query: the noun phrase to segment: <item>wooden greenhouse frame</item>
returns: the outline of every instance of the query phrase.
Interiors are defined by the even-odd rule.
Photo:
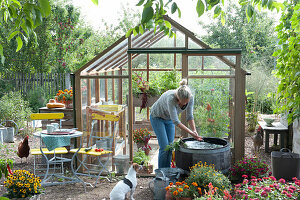
[[[133,108],[132,75],[133,71],[146,71],[148,76],[153,71],[170,71],[170,69],[153,69],[149,67],[149,54],[174,54],[174,64],[176,61],[176,54],[181,54],[181,69],[175,69],[182,72],[182,78],[193,79],[224,78],[228,78],[233,89],[231,92],[233,97],[231,124],[231,132],[234,145],[232,151],[234,161],[240,159],[244,156],[245,138],[245,79],[246,73],[241,67],[241,49],[213,49],[199,39],[190,31],[173,20],[169,16],[164,16],[164,19],[170,22],[174,31],[181,32],[184,36],[184,47],[176,47],[176,39],[173,48],[150,48],[156,43],[164,37],[168,37],[162,32],[147,31],[141,35],[131,36],[126,39],[125,35],[74,73],[75,79],[74,87],[76,124],[79,130],[84,130],[83,121],[84,123],[83,112],[81,85],[81,80],[87,80],[87,105],[91,105],[92,100],[92,87],[94,91],[95,102],[100,102],[100,80],[104,79],[104,97],[106,101],[110,100],[114,102],[117,100],[119,104],[124,104],[122,98],[124,94],[123,87],[123,80],[128,80],[128,99],[127,103],[128,109],[128,114],[127,118],[128,124],[128,133],[130,161],[133,157],[133,140],[132,136],[133,128],[133,116],[134,106]],[[231,68],[228,70],[218,70],[221,71],[230,71],[230,74],[222,75],[193,75],[189,74],[188,63],[189,56],[200,56],[203,58],[207,56],[214,56]],[[132,64],[133,60],[141,54],[147,54],[147,66],[143,69],[133,69]],[[201,47],[197,49],[193,48],[189,48],[189,40]],[[108,81],[111,81],[111,88],[110,92],[112,95],[111,100],[108,95]],[[235,62],[231,61],[225,56],[231,56],[235,57]],[[186,115],[181,115],[183,124]],[[118,80],[117,85],[114,81]]]

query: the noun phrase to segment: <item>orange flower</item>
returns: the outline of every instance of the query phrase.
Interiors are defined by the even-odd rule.
[[[187,189],[189,188],[189,185],[185,185],[184,188]]]
[[[202,195],[202,191],[200,187],[196,188],[198,189],[198,193],[201,195]]]
[[[165,189],[167,192],[170,188],[170,186],[167,186]]]
[[[178,192],[183,192],[183,189],[182,188],[178,188]]]
[[[178,194],[177,190],[176,192],[175,190],[173,193],[174,196],[177,196]]]
[[[177,187],[178,186],[183,184],[180,182],[176,182]]]
[[[168,185],[172,186],[173,184],[173,182],[169,182],[171,183]]]
[[[199,185],[195,182],[193,182],[192,185],[196,187]]]

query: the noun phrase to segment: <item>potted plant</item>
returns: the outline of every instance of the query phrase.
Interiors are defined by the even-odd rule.
[[[59,90],[58,93],[56,95],[55,99],[58,103],[62,103],[65,104],[66,108],[72,108],[73,106],[73,93],[72,89],[68,90],[68,89],[63,90],[65,91]]]
[[[151,150],[151,148],[148,144],[148,143],[151,138],[151,132],[146,128],[139,128],[141,129],[137,129],[133,131],[133,140],[137,145],[138,149],[145,147],[147,147],[144,149],[149,149],[149,146]]]
[[[144,108],[151,106],[152,104],[156,102],[160,95],[166,91],[169,90],[175,89],[179,87],[180,78],[179,73],[175,72],[177,71],[175,70],[172,71],[159,73],[160,74],[155,74],[155,76],[152,80],[150,76],[150,81],[145,81],[143,78],[143,73],[139,74],[135,72],[133,75],[133,82],[132,86],[133,92],[133,102],[134,106],[139,107],[141,107],[141,111]]]
[[[174,185],[172,181],[166,188],[167,193],[166,194],[166,199],[187,200],[192,200],[194,196],[193,192],[190,186],[184,181],[180,182],[176,182]]]
[[[153,165],[150,164],[150,157],[147,155],[145,153],[142,149],[140,149],[136,152],[135,153],[133,157],[133,163],[136,163],[143,166],[143,170],[142,170],[138,173],[145,174],[149,174],[153,172]]]
[[[229,179],[223,174],[219,171],[215,170],[213,165],[208,165],[207,163],[203,163],[200,161],[192,167],[189,175],[185,180],[186,183],[190,186],[192,191],[194,191],[194,195],[200,197],[205,190],[209,192],[209,183],[210,183],[215,187],[217,188],[215,192],[221,193],[225,190],[230,191],[231,187],[231,183]]]
[[[10,198],[20,198],[24,199],[24,198],[33,196],[41,193],[42,189],[40,182],[41,182],[40,178],[38,177],[26,170],[16,170],[12,173],[13,174],[8,176],[6,181],[4,181],[4,184],[8,192],[6,196]]]
[[[229,170],[229,178],[233,181],[240,182],[243,180],[243,176],[245,176],[249,177],[254,176],[260,178],[265,177],[263,176],[268,176],[269,169],[267,164],[263,161],[261,161],[257,158],[248,158],[246,157],[236,162]]]

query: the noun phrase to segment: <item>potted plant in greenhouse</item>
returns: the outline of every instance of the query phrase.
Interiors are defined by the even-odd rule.
[[[151,147],[148,144],[148,143],[151,138],[151,132],[146,128],[139,128],[141,129],[137,129],[133,131],[133,140],[137,145],[138,149],[142,148],[146,149],[150,149],[151,151]]]
[[[143,167],[144,168],[137,173],[145,174],[149,174],[153,172],[153,165],[150,164],[150,157],[147,155],[146,154],[142,149],[139,149],[138,151],[134,153],[133,159],[133,163],[136,163],[143,166]]]
[[[139,74],[135,72],[133,75],[133,82],[132,86],[133,92],[133,103],[135,107],[140,107],[142,111],[143,108],[149,107],[154,103],[155,103],[161,94],[168,90],[170,90],[175,89],[179,87],[180,77],[179,79],[179,75],[174,69],[174,71],[159,73],[159,75],[155,75],[155,77],[151,80],[151,76],[150,79],[151,81],[145,81],[143,77],[143,73]]]

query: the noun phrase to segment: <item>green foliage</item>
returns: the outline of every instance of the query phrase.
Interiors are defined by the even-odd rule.
[[[213,165],[207,165],[207,164],[200,161],[192,167],[189,175],[186,179],[185,182],[192,187],[194,182],[197,183],[197,187],[201,187],[202,191],[207,190],[208,192],[209,188],[209,183],[211,183],[214,187],[218,188],[215,191],[219,193],[226,189],[226,190],[230,191],[231,187],[231,183],[229,179],[219,171],[215,170]],[[198,196],[200,196],[199,193]]]
[[[197,81],[189,83],[191,87],[195,91],[194,97],[195,101],[194,108],[194,114],[195,122],[197,129],[198,133],[202,136],[213,137],[223,137],[228,135],[230,121],[229,110],[229,103],[230,97],[228,89],[229,85],[228,80],[222,79],[223,80],[209,79],[207,80],[199,80],[202,82]]]
[[[238,5],[228,2],[230,3],[226,11],[226,26],[222,26],[222,23],[220,18],[216,21],[206,25],[204,25],[204,28],[208,34],[202,38],[206,43],[215,48],[242,48],[242,66],[247,69],[258,68],[262,71],[264,70],[269,71],[273,68],[274,64],[274,59],[272,56],[275,47],[276,41],[276,37],[274,33],[275,26],[274,25],[274,21],[272,18],[268,17],[267,13],[262,13],[256,14],[255,21],[247,22],[246,14],[243,11],[243,7],[239,7]]]
[[[279,105],[276,110],[279,113],[283,113],[288,112],[288,122],[289,124],[296,119],[300,117],[300,56],[299,58],[300,52],[300,3],[296,1],[291,1],[291,3],[285,2],[285,10],[282,15],[280,20],[280,24],[276,27],[276,31],[278,35],[280,49],[274,52],[273,56],[277,57],[276,75],[280,80],[277,92]]]
[[[133,159],[133,163],[136,163],[140,165],[143,163],[143,165],[148,166],[150,159],[151,158],[144,153],[146,152],[141,149],[138,150],[138,151],[134,153]]]
[[[7,158],[13,156],[11,155],[16,153],[16,151],[11,150],[13,149],[13,145],[3,144],[0,143],[0,153],[1,151],[0,158],[0,180],[3,175],[6,177],[7,177],[8,173],[7,163],[9,165],[12,170],[13,165],[13,161],[14,160]]]
[[[174,70],[175,71],[165,72],[159,72],[154,74],[150,74],[149,81],[145,81],[146,77],[146,75],[142,73],[143,74],[134,73],[132,77],[133,77],[132,87],[134,96],[138,97],[138,95],[142,93],[142,89],[144,91],[151,96],[159,96],[168,90],[172,90],[178,88],[179,86],[180,78],[179,73],[178,73]]]
[[[1,1],[0,4],[1,8],[0,15],[1,16],[0,21],[1,25],[5,27],[7,33],[4,35],[1,34],[0,37],[2,42],[7,40],[8,42],[14,38],[17,43],[16,51],[19,51],[23,45],[23,41],[28,42],[29,37],[36,37],[34,30],[37,27],[42,23],[43,17],[47,17],[50,13],[51,8],[48,0],[39,0],[37,3],[33,3],[26,1]],[[6,58],[4,56],[2,43],[0,46],[0,51],[1,61],[3,65]]]
[[[174,32],[172,31],[170,23],[164,20],[163,15],[167,15],[169,10],[172,14],[177,12],[179,17],[181,16],[181,12],[175,1],[168,1],[144,0],[140,0],[137,6],[143,6],[143,11],[141,20],[139,25],[129,30],[126,35],[128,37],[132,32],[135,36],[140,33],[143,34],[144,30],[154,28],[155,32],[157,28],[161,31],[164,31],[165,35],[172,37],[174,36]],[[214,17],[220,19],[223,25],[225,24],[225,15],[229,14],[225,11],[225,5],[224,0],[197,0],[196,11],[199,17],[203,15],[203,13],[214,9]],[[252,20],[255,17],[256,13],[255,7],[262,8],[272,10],[276,9],[278,11],[281,9],[282,5],[275,1],[256,0],[254,1],[239,1],[239,5],[243,5],[243,9],[247,18],[248,22]]]
[[[32,112],[36,113],[39,112],[39,108],[44,107],[48,101],[47,101],[45,92],[44,91],[42,87],[38,87],[29,91],[29,92],[26,99],[29,103],[29,105],[32,110]]]
[[[19,128],[24,126],[25,122],[29,117],[31,113],[31,109],[29,107],[29,103],[23,99],[21,93],[19,92],[9,92],[9,93],[3,96],[0,100],[0,122],[2,122],[6,120],[12,120],[17,123],[17,124]]]

